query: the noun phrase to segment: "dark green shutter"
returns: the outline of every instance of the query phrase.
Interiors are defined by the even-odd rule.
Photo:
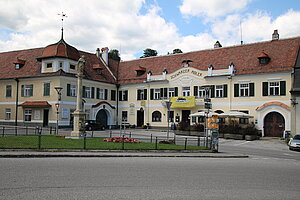
[[[122,101],[122,91],[119,91],[119,101]]]
[[[108,98],[108,89],[105,89],[104,92],[104,99],[107,100]]]
[[[160,98],[161,98],[165,97],[163,96],[164,92],[163,94],[163,88],[160,88]]]
[[[286,81],[280,81],[280,94],[281,96],[285,96],[286,94]]]
[[[91,93],[91,98],[95,98],[95,88],[93,86],[91,89],[92,95]]]
[[[81,87],[83,88],[82,95],[83,98],[85,98],[85,89],[86,87],[85,86]]]
[[[144,89],[144,100],[147,100],[147,89]]]
[[[98,88],[96,88],[96,99],[99,99],[100,97],[99,92],[100,94],[100,89]]]
[[[153,100],[154,98],[154,89],[150,89],[150,100]]]
[[[263,96],[268,96],[268,82],[263,82],[263,90],[262,93],[263,91]]]
[[[239,97],[239,84],[234,84],[234,97]]]
[[[67,96],[71,96],[71,85],[69,84],[67,84]]]
[[[175,87],[175,97],[178,97],[178,87]]]
[[[197,97],[198,97],[198,86],[194,86],[194,96]]]
[[[21,96],[24,97],[24,85],[21,85]]]
[[[168,96],[168,88],[164,88],[164,97],[167,98]]]
[[[227,84],[224,84],[223,87],[223,97],[228,97],[228,89]]]
[[[127,90],[123,92],[125,92],[124,102],[125,101],[129,100],[128,99],[128,91]]]
[[[250,92],[249,96],[255,96],[255,94],[254,83],[249,83],[249,86]]]
[[[111,90],[111,100],[114,101],[116,100],[116,90]]]
[[[137,91],[137,100],[141,100],[141,90],[139,88]]]
[[[33,96],[33,84],[30,85],[29,96]]]
[[[211,88],[211,98],[214,98],[215,96],[215,85],[212,85]]]

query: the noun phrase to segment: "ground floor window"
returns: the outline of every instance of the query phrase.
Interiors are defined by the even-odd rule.
[[[32,110],[30,109],[25,109],[24,114],[24,121],[31,121],[32,117]]]
[[[161,122],[161,112],[158,111],[154,111],[152,114],[152,122]]]
[[[10,108],[6,108],[5,111],[5,120],[10,120],[11,118],[11,109]]]
[[[128,119],[128,112],[126,111],[122,111],[122,121],[126,122]]]

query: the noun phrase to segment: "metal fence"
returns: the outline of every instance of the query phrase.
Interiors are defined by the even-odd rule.
[[[66,137],[60,135],[56,135],[56,130],[52,128],[28,127],[0,126],[2,133],[0,137],[0,149],[18,149],[22,148],[27,149],[88,149],[123,150],[189,150],[196,149],[195,147],[205,147],[209,149],[211,146],[211,142],[210,138],[200,137],[190,137],[176,136],[172,137],[158,136],[154,134],[140,134],[128,132],[120,132],[117,130],[113,130],[106,132],[98,132],[97,136],[95,136],[94,132],[88,132],[83,136],[78,138]],[[8,136],[28,136],[26,137],[19,137],[13,138]],[[111,140],[116,140],[109,142],[103,142],[104,139]],[[142,143],[131,144],[138,141]],[[65,137],[63,141],[61,137]]]

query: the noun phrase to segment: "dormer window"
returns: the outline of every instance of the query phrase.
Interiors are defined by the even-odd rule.
[[[146,68],[140,66],[135,70],[137,74],[137,76],[141,76],[142,75],[146,72]]]
[[[269,63],[271,59],[265,52],[264,54],[264,50],[258,57],[259,60],[259,64],[265,65]]]
[[[48,68],[52,68],[52,63],[47,63],[46,66]]]
[[[18,58],[17,59],[14,63],[15,65],[15,69],[19,69],[25,65],[25,60],[22,60]]]
[[[71,64],[70,65],[70,69],[75,70],[76,68],[76,66]]]

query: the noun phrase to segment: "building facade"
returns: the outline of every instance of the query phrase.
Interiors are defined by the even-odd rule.
[[[108,126],[113,126],[124,123],[140,127],[145,125],[153,127],[168,127],[168,115],[167,102],[172,102],[169,121],[177,123],[184,121],[190,124],[202,123],[203,119],[188,116],[191,114],[205,109],[204,99],[210,99],[212,106],[210,110],[219,113],[235,110],[247,113],[254,117],[250,119],[239,119],[241,124],[254,123],[264,136],[282,136],[285,131],[291,131],[294,135],[298,130],[296,120],[299,116],[296,103],[299,99],[298,90],[298,74],[300,37],[285,39],[281,39],[273,34],[272,40],[263,42],[227,47],[215,45],[213,49],[161,56],[151,57],[119,62],[108,58],[108,48],[97,49],[96,54],[80,51],[69,45],[62,39],[57,43],[42,48],[0,53],[1,70],[0,81],[0,123],[14,125],[31,125],[54,126],[58,117],[59,126],[67,127],[72,125],[72,113],[75,109],[77,85],[76,72],[77,61],[82,54],[86,59],[85,77],[83,81],[83,95],[86,118],[96,120]],[[59,99],[55,87],[63,87],[61,99]]]

